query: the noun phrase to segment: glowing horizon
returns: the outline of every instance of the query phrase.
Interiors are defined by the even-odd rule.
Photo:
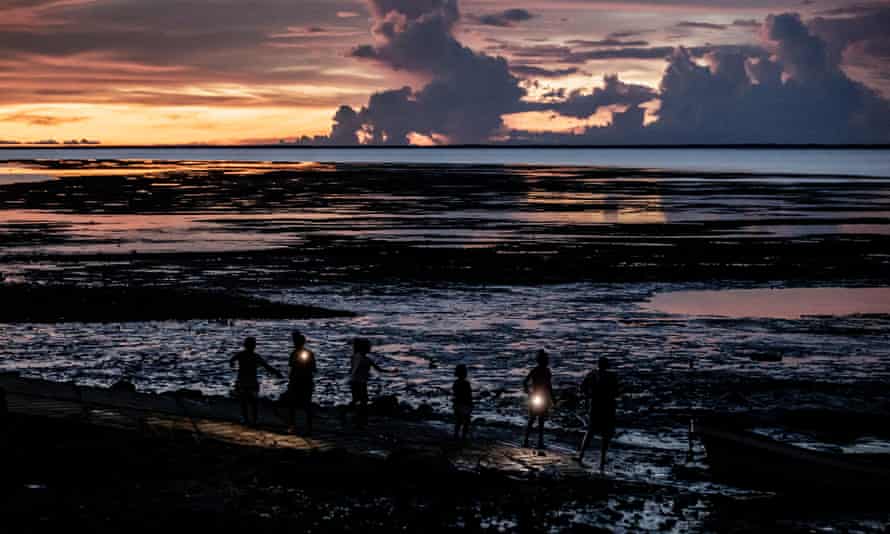
[[[740,50],[754,63],[760,57],[777,58],[775,35],[767,37],[764,24],[773,13],[794,12],[833,63],[827,75],[844,76],[876,94],[883,114],[890,88],[882,45],[890,38],[890,29],[874,27],[890,17],[890,2],[863,5],[847,0],[818,5],[796,1],[779,4],[757,0],[600,2],[585,0],[495,2],[491,0],[367,0],[264,0],[247,11],[234,0],[220,0],[210,10],[201,2],[162,0],[148,4],[134,0],[37,0],[0,9],[0,42],[6,53],[0,61],[0,143],[85,140],[111,145],[265,144],[308,137],[327,141],[338,109],[345,105],[359,113],[377,96],[410,86],[411,92],[396,111],[372,111],[355,119],[357,140],[406,141],[422,144],[509,139],[560,143],[572,134],[628,142],[646,137],[603,132],[632,122],[639,127],[658,123],[662,87],[677,47],[689,49],[691,64],[719,71],[712,58]],[[427,97],[420,92],[430,83],[497,85],[483,76],[504,69],[505,95],[448,94],[437,109],[423,102],[427,124],[393,126],[408,105]],[[452,120],[465,122],[479,113],[457,107],[481,98],[499,98],[487,123],[469,128],[438,126]],[[431,32],[418,48],[397,34],[413,23],[414,33]],[[394,37],[378,32],[381,23],[402,19]],[[451,66],[443,54],[466,54],[469,59]],[[429,17],[442,17],[446,29],[430,29]],[[873,112],[855,109],[846,121]],[[445,50],[419,50],[426,41]],[[867,134],[882,139],[886,132],[879,128]],[[382,128],[398,128],[397,140]],[[606,75],[621,81],[608,85]],[[646,111],[641,121],[636,108]]]

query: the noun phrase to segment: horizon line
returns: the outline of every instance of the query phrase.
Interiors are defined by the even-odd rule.
[[[253,144],[190,144],[151,144],[147,145],[129,144],[51,145],[8,144],[0,145],[0,151],[19,150],[81,150],[124,149],[292,149],[333,150],[354,149],[358,150],[389,149],[405,150],[434,149],[446,150],[453,149],[685,149],[846,149],[890,149],[890,143],[861,143],[839,144],[811,143],[726,143],[704,144],[700,143],[684,144],[526,144],[455,144],[422,146],[424,145],[305,145],[285,143]]]

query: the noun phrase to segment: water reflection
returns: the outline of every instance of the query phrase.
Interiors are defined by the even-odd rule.
[[[582,225],[589,224],[661,224],[667,222],[661,197],[657,195],[638,194],[634,195],[613,195],[589,192],[570,192],[532,191],[527,195],[526,204],[532,211],[518,211],[511,216],[516,220],[537,223]],[[564,208],[557,210],[547,209],[552,206]]]
[[[806,316],[840,316],[860,314],[890,314],[890,287],[853,288],[833,287],[812,288],[746,289],[685,291],[657,293],[643,307],[661,313],[698,316],[715,316],[735,318],[759,318],[796,319]]]
[[[316,238],[355,241],[395,242],[412,246],[470,248],[534,245],[572,246],[605,240],[670,247],[671,240],[721,237],[734,239],[783,238],[853,234],[890,235],[890,182],[882,180],[747,177],[743,179],[677,175],[654,171],[625,172],[566,167],[412,167],[263,162],[135,161],[45,161],[10,164],[10,170],[65,178],[35,189],[0,187],[0,219],[0,250],[17,254],[80,251],[98,253],[216,251],[278,248]],[[102,187],[90,187],[94,180],[101,180]],[[122,180],[106,180],[106,176],[120,176]]]

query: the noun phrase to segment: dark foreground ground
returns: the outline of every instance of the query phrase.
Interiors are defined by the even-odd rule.
[[[824,502],[773,497],[742,499],[715,496],[703,502],[700,498],[647,487],[611,486],[608,481],[583,485],[519,482],[512,484],[466,474],[430,473],[413,466],[402,467],[386,462],[355,464],[346,456],[298,457],[279,451],[240,448],[217,443],[142,439],[126,432],[36,419],[15,419],[9,423],[14,429],[3,437],[4,478],[0,485],[2,524],[12,532],[55,532],[64,531],[113,532],[206,531],[297,532],[421,532],[450,531],[493,532],[504,531],[537,532],[559,531],[596,532],[643,530],[741,532],[815,532],[820,523],[837,531],[883,531],[887,514],[880,504],[835,503],[828,495]]]
[[[11,413],[0,415],[0,448],[4,475],[0,484],[0,524],[11,532],[51,532],[70,530],[95,532],[220,531],[285,532],[428,532],[451,531],[490,532],[629,532],[645,530],[680,532],[749,532],[884,531],[888,518],[883,494],[786,493],[735,490],[712,481],[707,464],[637,447],[617,446],[605,477],[564,460],[570,454],[565,433],[548,434],[549,450],[536,453],[509,441],[516,430],[478,427],[471,443],[458,444],[448,438],[447,426],[376,415],[367,431],[336,424],[334,414],[324,409],[316,425],[322,428],[310,439],[286,435],[272,405],[265,404],[259,430],[235,424],[236,402],[198,397],[146,396],[88,388],[64,400],[71,385],[12,381],[16,393],[7,394]],[[647,462],[655,462],[639,476],[629,476],[629,463],[644,468]],[[674,473],[669,481],[657,474],[666,469]]]

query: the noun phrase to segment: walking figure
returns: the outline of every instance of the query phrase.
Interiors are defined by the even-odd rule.
[[[318,369],[314,352],[305,347],[306,337],[296,330],[292,335],[294,348],[289,357],[289,382],[286,396],[288,407],[288,414],[289,432],[294,433],[296,428],[296,411],[299,409],[304,411],[306,415],[306,436],[310,436],[312,432],[314,409],[313,405],[314,379]]]
[[[350,387],[351,395],[351,401],[348,409],[356,411],[357,416],[354,422],[358,428],[363,428],[367,425],[368,413],[368,384],[371,368],[380,373],[393,373],[397,371],[388,371],[383,369],[368,356],[371,350],[371,341],[365,338],[355,338],[353,342],[353,354],[351,360]]]
[[[598,371],[591,371],[584,379],[581,385],[582,394],[589,400],[589,423],[578,454],[578,461],[583,464],[584,454],[594,434],[599,433],[601,437],[600,458],[600,472],[604,472],[608,448],[615,433],[616,423],[617,400],[619,393],[619,387],[616,374],[609,370],[609,361],[605,356],[598,358]]]
[[[473,406],[473,400],[471,384],[467,379],[468,372],[466,364],[459,364],[454,371],[457,378],[453,385],[453,406],[455,418],[454,437],[457,440],[459,436],[465,440],[468,434]]]
[[[258,406],[259,384],[257,377],[258,367],[261,366],[275,377],[282,378],[282,374],[277,370],[269,365],[264,359],[255,352],[256,342],[255,337],[247,337],[244,341],[244,349],[233,356],[229,361],[231,368],[238,364],[236,391],[240,399],[241,409],[241,423],[256,425],[258,417]]]
[[[538,449],[544,449],[544,443],[543,435],[545,421],[553,404],[552,383],[552,376],[549,366],[549,357],[544,350],[539,350],[537,354],[537,366],[533,368],[524,381],[523,386],[525,392],[528,396],[528,422],[525,434],[524,447],[528,447],[530,435],[535,422],[538,421]]]

